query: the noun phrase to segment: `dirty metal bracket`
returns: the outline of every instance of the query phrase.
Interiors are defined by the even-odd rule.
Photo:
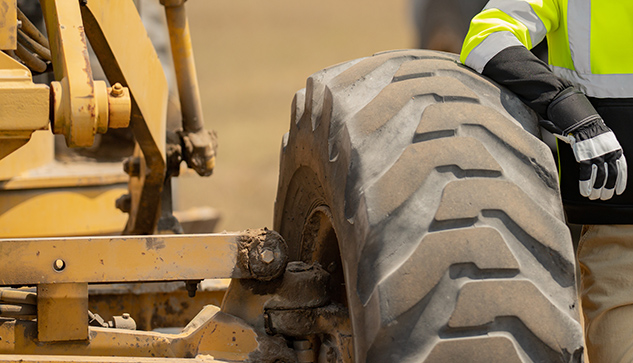
[[[90,340],[64,343],[40,341],[32,339],[38,332],[38,323],[33,321],[4,319],[0,318],[0,335],[3,339],[0,349],[0,362],[166,362],[186,362],[202,361],[207,362],[246,362],[250,354],[262,348],[267,343],[265,335],[258,333],[240,319],[221,312],[217,307],[208,305],[178,334],[164,334],[153,332],[135,331],[94,327],[88,327]],[[57,330],[64,330],[67,326],[59,326]]]
[[[199,280],[210,278],[222,278],[253,279],[267,281],[282,275],[287,263],[287,244],[278,233],[265,229],[233,233],[198,235],[174,235],[17,239],[0,239],[0,256],[11,256],[12,262],[0,265],[0,286],[37,286],[37,337],[40,342],[84,341],[90,340],[88,323],[88,283],[106,283]]]
[[[287,262],[287,245],[278,233],[264,229],[235,233],[217,234],[93,237],[25,239],[0,239],[0,256],[11,256],[12,262],[0,265],[0,286],[25,286],[45,284],[81,283],[105,283],[196,280],[211,278],[250,278],[269,280],[282,274]]]
[[[289,263],[282,280],[281,286],[272,298],[264,304],[264,325],[268,335],[281,335],[292,340],[298,355],[306,359],[301,361],[315,361],[316,352],[312,347],[319,347],[319,355],[324,355],[319,361],[350,363],[354,361],[352,350],[352,329],[348,309],[342,304],[334,302],[330,299],[329,290],[330,274],[317,263],[313,264],[307,264],[303,262],[294,261]],[[315,343],[317,335],[319,343]]]

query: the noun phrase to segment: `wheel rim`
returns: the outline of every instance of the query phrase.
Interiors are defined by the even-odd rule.
[[[345,289],[345,282],[340,254],[338,237],[334,226],[332,213],[327,205],[319,205],[310,212],[304,224],[301,235],[300,259],[304,262],[308,263],[317,262],[331,274],[331,288],[332,300],[347,307],[347,301]]]

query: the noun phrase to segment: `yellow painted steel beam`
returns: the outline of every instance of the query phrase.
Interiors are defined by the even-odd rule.
[[[110,83],[119,82],[123,85],[129,87],[132,99],[132,116],[131,125],[136,139],[143,153],[135,155],[142,158],[140,175],[131,177],[130,186],[132,205],[126,230],[126,234],[150,234],[154,232],[158,220],[160,197],[165,175],[165,126],[168,92],[168,86],[161,64],[134,5],[132,1],[91,0],[81,7],[82,16],[86,33]]]
[[[166,334],[151,332],[89,327],[90,339],[86,341],[49,343],[33,340],[37,333],[37,322],[5,319],[0,318],[0,336],[4,337],[0,344],[0,362],[20,361],[35,362],[58,362],[62,361],[75,362],[161,362],[161,359],[147,360],[138,359],[142,357],[183,358],[191,358],[186,362],[194,362],[198,359],[214,362],[213,360],[237,362],[248,360],[250,352],[255,351],[266,338],[258,335],[254,330],[240,319],[221,312],[217,307],[208,305],[183,330],[180,334]]]
[[[78,169],[55,163],[39,170],[42,174],[19,177],[6,181],[0,181],[0,238],[52,237],[119,235],[126,225],[127,215],[114,207],[119,197],[127,192],[127,175],[113,174],[111,169],[104,171],[102,175],[98,175],[99,168],[94,164],[86,173],[81,173],[83,164],[77,165]],[[218,212],[212,209],[200,208],[174,212],[175,216],[181,223],[186,233],[212,233],[219,217]],[[50,169],[55,169],[61,174],[50,174],[51,178],[45,178]],[[120,170],[120,164],[115,167]],[[23,148],[15,153],[21,152]]]
[[[125,184],[127,188],[128,177],[123,171],[120,162],[97,162],[89,160],[78,160],[71,163],[54,161],[54,149],[52,143],[48,144],[49,140],[46,138],[42,140],[33,140],[43,143],[48,147],[44,150],[49,152],[53,160],[45,159],[49,162],[38,168],[33,168],[22,174],[15,174],[4,182],[0,177],[0,190],[48,189],[55,188],[98,186],[104,186],[118,184]],[[24,155],[25,158],[18,160],[28,164],[28,155]],[[0,162],[0,176],[2,170],[5,159]],[[35,157],[42,155],[35,152]],[[40,136],[36,132],[33,137]],[[14,154],[22,153],[22,149]],[[8,158],[13,158],[13,154]]]
[[[24,66],[12,58],[4,52],[0,52],[0,135],[9,135],[21,132],[26,132],[31,133],[35,130],[47,129],[49,120],[49,88],[45,85],[33,83],[30,71]]]
[[[97,185],[98,178],[88,176],[86,182],[95,182],[95,184],[87,186],[61,187],[50,189],[65,180],[53,178],[46,184],[46,179],[18,184],[26,187],[31,186],[39,186],[39,188],[18,190],[0,190],[0,238],[43,237],[93,235],[115,234],[121,232],[125,225],[127,216],[115,208],[115,201],[127,191],[127,184],[123,183],[106,185]],[[66,184],[74,183],[79,186],[83,182],[81,176],[74,178],[69,176]],[[103,184],[110,182],[108,175],[103,175]],[[7,185],[11,186],[10,180]]]
[[[17,32],[18,28],[17,17],[17,5],[16,0],[0,0],[0,49],[5,50],[15,50],[17,47]]]
[[[0,239],[0,256],[11,256],[11,263],[0,264],[0,285],[29,285],[63,283],[99,283],[161,281],[200,280],[207,278],[240,278],[253,277],[249,271],[249,255],[243,243],[249,239],[238,233],[222,234],[90,237],[28,239]],[[277,259],[282,257],[275,251]]]
[[[35,130],[44,130],[48,128],[49,110],[49,90],[47,86],[33,83],[30,71],[24,66],[5,53],[0,51],[0,160],[14,151],[26,144]]]

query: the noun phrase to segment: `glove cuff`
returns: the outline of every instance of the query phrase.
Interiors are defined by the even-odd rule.
[[[584,94],[574,87],[569,87],[558,94],[550,104],[547,109],[547,115],[549,119],[555,125],[565,134],[587,123],[600,118],[596,110]]]

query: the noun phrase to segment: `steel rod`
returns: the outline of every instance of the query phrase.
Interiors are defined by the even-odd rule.
[[[15,53],[24,63],[27,67],[36,72],[41,73],[46,71],[47,67],[46,63],[39,59],[19,42],[18,41],[17,48]]]
[[[189,28],[184,5],[184,2],[179,5],[165,5],[167,23],[169,31],[171,47],[183,119],[183,130],[189,132],[198,132],[204,128],[204,123],[203,116],[193,52]]]
[[[33,305],[37,305],[37,294],[32,292],[21,291],[14,289],[0,289],[0,301],[12,304]]]
[[[22,21],[21,29],[30,37],[36,41],[45,48],[50,49],[50,45],[46,36],[43,35],[39,30],[28,18],[18,7],[17,15],[18,13],[18,20]]]
[[[37,312],[36,306],[32,305],[28,305],[0,304],[0,316],[5,317],[16,318],[14,317],[36,316]]]
[[[29,49],[33,51],[37,54],[42,58],[46,60],[51,61],[51,54],[49,49],[44,47],[36,41],[21,30],[18,30],[18,41],[22,44]]]

